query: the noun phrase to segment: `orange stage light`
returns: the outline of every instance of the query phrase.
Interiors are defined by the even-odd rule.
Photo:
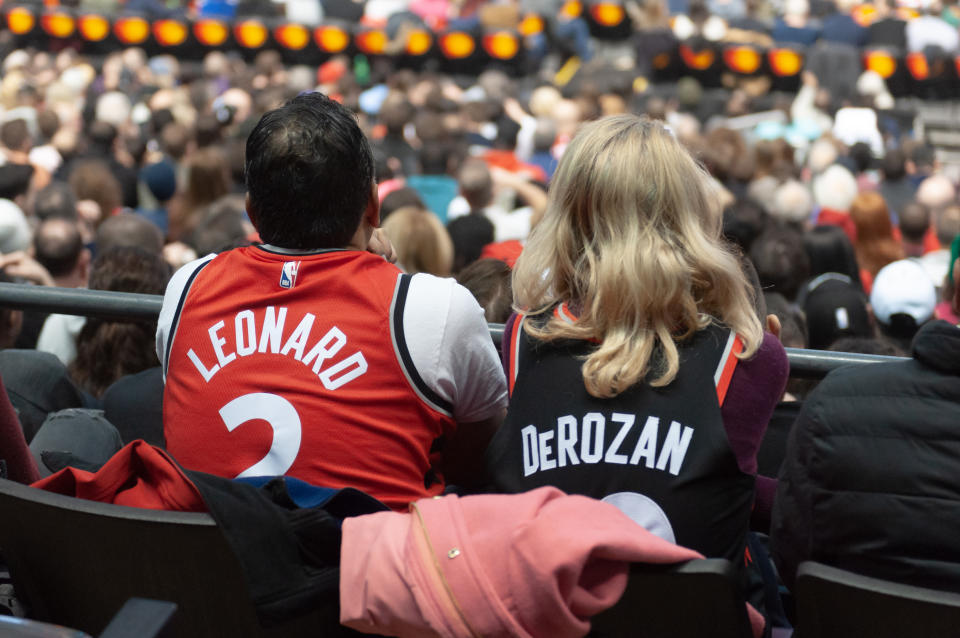
[[[28,10],[22,7],[17,7],[10,10],[7,14],[7,24],[10,31],[17,35],[22,35],[30,32],[36,24],[36,20],[33,14]]]
[[[579,0],[568,0],[561,9],[563,15],[569,18],[577,18],[582,14],[583,6]]]
[[[930,76],[930,68],[927,60],[923,53],[918,52],[914,52],[906,55],[906,65],[914,79],[920,81],[927,80]]]
[[[519,28],[519,32],[524,36],[529,36],[538,34],[543,32],[545,27],[543,19],[538,14],[527,14],[520,23]]]
[[[103,17],[96,15],[83,15],[78,20],[78,28],[82,37],[86,40],[94,42],[100,41],[104,39],[109,35],[110,29],[109,22]]]
[[[791,49],[785,49],[781,48],[768,51],[768,60],[770,68],[773,74],[779,77],[791,77],[797,75],[803,69],[803,58],[801,54]]]
[[[330,53],[338,53],[346,49],[350,41],[349,34],[341,28],[333,26],[320,26],[314,32],[314,40],[321,50]]]
[[[204,19],[193,24],[193,33],[197,40],[203,45],[213,47],[221,45],[226,41],[229,35],[229,31],[226,25],[218,20],[208,19]]]
[[[429,31],[418,29],[408,33],[405,49],[406,54],[414,56],[418,56],[426,54],[432,46],[433,42],[433,38]]]
[[[49,13],[41,16],[41,25],[44,31],[51,36],[58,38],[66,38],[72,35],[75,30],[75,21],[72,16],[62,13]]]
[[[619,4],[605,3],[599,3],[590,6],[590,13],[596,23],[606,27],[615,27],[622,23],[625,17],[625,12],[623,7]]]
[[[165,19],[153,22],[152,32],[157,43],[166,47],[177,46],[183,43],[188,37],[188,30],[186,25],[176,20]]]
[[[475,50],[476,44],[473,38],[464,32],[455,31],[443,35],[440,39],[440,47],[444,55],[450,59],[461,59],[469,57]]]
[[[515,58],[519,50],[520,46],[516,35],[505,31],[498,31],[484,36],[482,41],[484,50],[493,58],[503,60],[509,60]]]
[[[892,76],[896,72],[897,66],[897,61],[891,54],[885,51],[875,51],[867,51],[864,56],[864,65],[866,69],[874,71],[879,74],[882,78],[886,79]]]
[[[688,67],[695,70],[706,70],[712,66],[716,58],[714,50],[706,49],[699,51],[695,51],[687,45],[681,45],[679,48],[681,58]]]
[[[865,4],[854,8],[851,12],[851,17],[862,27],[868,27],[873,21],[877,19],[877,10],[875,6],[871,4]]]
[[[757,50],[747,46],[727,47],[723,52],[723,57],[726,64],[732,71],[743,74],[751,74],[755,72],[760,68],[762,61],[761,55]]]
[[[282,46],[291,50],[301,50],[309,44],[310,40],[310,35],[308,30],[304,27],[298,24],[285,24],[276,28],[274,32],[274,36],[277,42]]]
[[[138,17],[125,17],[117,20],[113,26],[114,33],[120,42],[127,45],[135,45],[144,42],[150,34],[150,25],[145,19]]]
[[[266,27],[258,21],[254,20],[245,20],[238,23],[234,26],[234,37],[238,44],[243,47],[252,49],[261,47],[268,39],[269,33]]]
[[[382,54],[385,50],[388,40],[386,35],[383,31],[377,30],[369,30],[358,33],[355,37],[355,42],[358,49],[364,53],[373,55]]]

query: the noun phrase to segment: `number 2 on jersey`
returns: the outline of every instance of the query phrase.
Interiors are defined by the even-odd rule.
[[[268,422],[273,432],[271,448],[262,459],[237,475],[236,478],[283,475],[288,471],[296,459],[301,443],[301,420],[294,406],[281,396],[267,393],[252,393],[235,398],[220,409],[219,414],[230,433],[248,421],[259,419]]]

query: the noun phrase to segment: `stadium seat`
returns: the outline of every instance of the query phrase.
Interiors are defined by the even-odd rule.
[[[731,563],[722,559],[700,559],[676,565],[660,566],[637,564],[632,567],[627,588],[623,596],[615,606],[594,618],[590,635],[596,637],[669,638],[749,638],[752,634],[745,607]]]
[[[911,586],[859,575],[851,572],[808,561],[799,565],[794,593],[797,606],[797,635],[806,638],[824,638],[840,636],[880,638],[900,638],[908,636],[921,636],[928,638],[956,636],[960,623],[960,594]]]
[[[24,601],[32,618],[69,627],[97,636],[129,598],[140,597],[173,602],[179,607],[170,624],[170,635],[197,637],[326,636],[357,635],[339,625],[335,601],[311,613],[267,629],[260,628],[238,562],[213,519],[208,514],[147,510],[89,501],[57,495],[0,478],[0,552],[9,567],[18,597]]]

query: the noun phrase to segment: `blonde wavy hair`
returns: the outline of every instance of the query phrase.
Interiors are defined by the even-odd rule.
[[[631,115],[616,115],[584,125],[567,148],[552,180],[546,214],[532,233],[514,269],[514,308],[529,315],[542,314],[561,301],[570,303],[579,317],[573,324],[551,315],[546,322],[524,322],[527,333],[541,340],[573,339],[598,341],[600,345],[585,357],[582,369],[587,392],[599,398],[613,397],[652,374],[651,386],[667,386],[680,369],[677,344],[715,320],[732,328],[745,343],[740,358],[752,357],[762,341],[762,327],[752,304],[752,291],[735,255],[721,241],[721,212],[706,172],[661,124]]]

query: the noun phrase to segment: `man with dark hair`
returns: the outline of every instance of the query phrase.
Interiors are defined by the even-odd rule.
[[[780,293],[789,301],[795,300],[800,287],[809,274],[809,259],[803,246],[802,235],[798,232],[789,228],[771,225],[752,243],[749,254],[751,260],[756,268],[762,287]]]
[[[90,251],[84,248],[80,231],[76,223],[60,218],[50,218],[40,224],[35,232],[34,239],[35,258],[50,274],[57,287],[80,288],[87,286],[91,259]]]
[[[452,280],[423,275],[405,275],[378,254],[380,212],[371,150],[352,113],[319,93],[307,93],[264,115],[248,138],[246,151],[247,213],[265,244],[238,248],[192,262],[176,273],[168,287],[158,326],[157,347],[165,374],[164,419],[167,449],[186,467],[224,476],[290,475],[320,486],[359,488],[399,510],[418,498],[442,493],[446,479],[467,486],[482,478],[482,452],[506,410],[506,383],[480,307],[469,292]]]
[[[133,213],[125,212],[107,218],[97,229],[95,243],[98,255],[117,247],[135,247],[156,254],[161,254],[163,249],[163,237],[159,229],[152,223],[146,219]]]
[[[34,214],[41,222],[52,219],[57,219],[75,222],[79,219],[76,204],[76,199],[69,185],[61,181],[52,181],[38,192],[34,198],[33,209]]]

